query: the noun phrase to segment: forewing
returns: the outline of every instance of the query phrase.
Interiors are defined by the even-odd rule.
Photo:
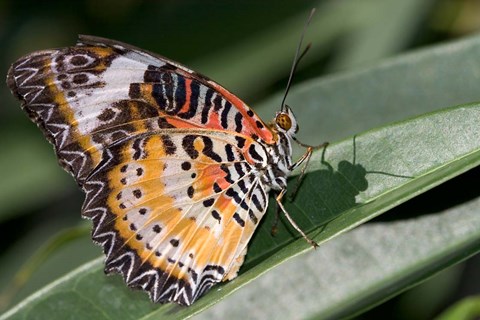
[[[249,138],[228,134],[218,131],[173,129],[168,132],[149,133],[123,141],[104,150],[102,162],[85,184],[87,195],[82,214],[94,221],[93,239],[102,245],[106,254],[106,272],[120,272],[129,286],[142,288],[150,293],[152,300],[158,302],[174,301],[188,306],[216,283],[226,279],[234,278],[243,260],[247,244],[267,207],[268,198],[265,190],[254,172],[249,153],[253,150],[256,156],[266,159],[267,155],[261,145]]]
[[[42,51],[25,56],[13,64],[9,71],[7,82],[12,91],[23,103],[23,108],[42,130],[47,138],[55,147],[60,164],[76,178],[81,186],[102,160],[103,151],[109,146],[132,136],[161,129],[182,128],[206,128],[257,137],[268,143],[272,143],[274,138],[271,131],[251,109],[235,96],[214,82],[172,61],[125,44],[106,39],[83,36],[75,47]]]

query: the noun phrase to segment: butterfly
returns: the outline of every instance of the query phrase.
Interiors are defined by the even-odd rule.
[[[7,82],[12,92],[22,103],[22,108],[54,146],[60,165],[73,176],[86,195],[81,216],[93,221],[92,236],[94,242],[102,246],[106,256],[105,273],[120,273],[129,287],[146,290],[154,302],[175,302],[182,305],[190,305],[218,282],[234,279],[244,259],[249,241],[267,209],[270,189],[278,191],[277,202],[290,220],[281,200],[287,186],[287,176],[311,156],[312,147],[296,162],[292,162],[292,143],[298,130],[298,125],[292,110],[284,103],[271,124],[267,124],[245,103],[214,81],[162,56],[116,41],[90,36],[80,36],[76,46],[35,52],[21,58],[12,65],[8,73]],[[303,236],[314,243],[291,221]]]

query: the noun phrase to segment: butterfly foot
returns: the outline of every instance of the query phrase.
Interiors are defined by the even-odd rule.
[[[290,216],[288,212],[286,210],[282,203],[282,199],[285,194],[286,190],[287,189],[282,189],[276,199],[278,206],[292,226],[298,231],[307,242],[315,248],[319,246],[315,241],[309,238]]]
[[[271,231],[272,232],[270,232],[273,237],[275,237],[277,235],[278,231],[278,228],[275,224],[273,227],[272,225]]]

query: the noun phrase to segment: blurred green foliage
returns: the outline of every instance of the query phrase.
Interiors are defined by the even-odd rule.
[[[307,35],[307,41],[313,42],[313,47],[296,76],[297,83],[310,78],[365,68],[402,52],[463,36],[478,29],[480,9],[474,0],[404,1],[382,0],[290,1],[267,0],[221,1],[206,0],[202,1],[137,1],[89,0],[81,2],[54,1],[44,2],[30,0],[18,1],[0,1],[0,74],[6,75],[10,63],[22,55],[35,50],[73,45],[78,34],[91,34],[119,40],[156,52],[180,62],[218,81],[255,108],[268,120],[273,114],[262,114],[263,101],[284,88],[294,50],[306,15],[311,7],[317,7],[317,13]],[[51,147],[18,107],[18,103],[3,84],[0,88],[0,137],[0,232],[3,244],[0,248],[0,291],[8,285],[22,264],[54,235],[68,228],[85,227],[79,216],[83,196],[71,178],[58,167]],[[447,305],[468,294],[477,293],[480,289],[464,277],[478,277],[479,259],[475,256],[464,266],[465,272],[451,272],[451,281],[434,282],[428,293],[412,291],[374,310],[372,314],[395,311],[399,318],[426,319],[443,310]],[[76,238],[52,254],[4,307],[9,307],[75,267],[98,256],[101,251],[85,236]],[[315,126],[317,117],[327,129],[321,140],[338,140],[356,132],[361,112],[344,114],[338,121],[352,124],[353,132],[335,131],[335,123],[325,117],[330,106],[319,101],[319,110],[311,111],[304,117],[312,119]],[[439,291],[446,293],[444,297],[409,310],[415,298]],[[446,92],[444,97],[439,95],[437,107],[448,106],[452,101],[465,102],[453,92]],[[378,125],[395,120],[378,110]],[[300,134],[311,143],[319,142],[316,136],[310,137],[307,130]],[[416,109],[402,115],[416,115]],[[381,102],[388,103],[388,96]]]

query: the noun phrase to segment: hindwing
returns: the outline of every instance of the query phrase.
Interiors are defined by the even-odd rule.
[[[106,256],[106,272],[121,272],[129,286],[142,288],[150,292],[151,299],[157,302],[175,301],[182,304],[189,305],[217,282],[235,277],[245,254],[248,241],[266,210],[268,202],[267,193],[245,156],[250,145],[257,143],[250,139],[240,148],[235,136],[220,132],[201,130],[171,130],[167,132],[149,133],[128,139],[105,150],[102,163],[89,178],[85,185],[87,196],[82,213],[94,221],[93,239],[103,245]],[[257,152],[266,157],[260,147]]]

